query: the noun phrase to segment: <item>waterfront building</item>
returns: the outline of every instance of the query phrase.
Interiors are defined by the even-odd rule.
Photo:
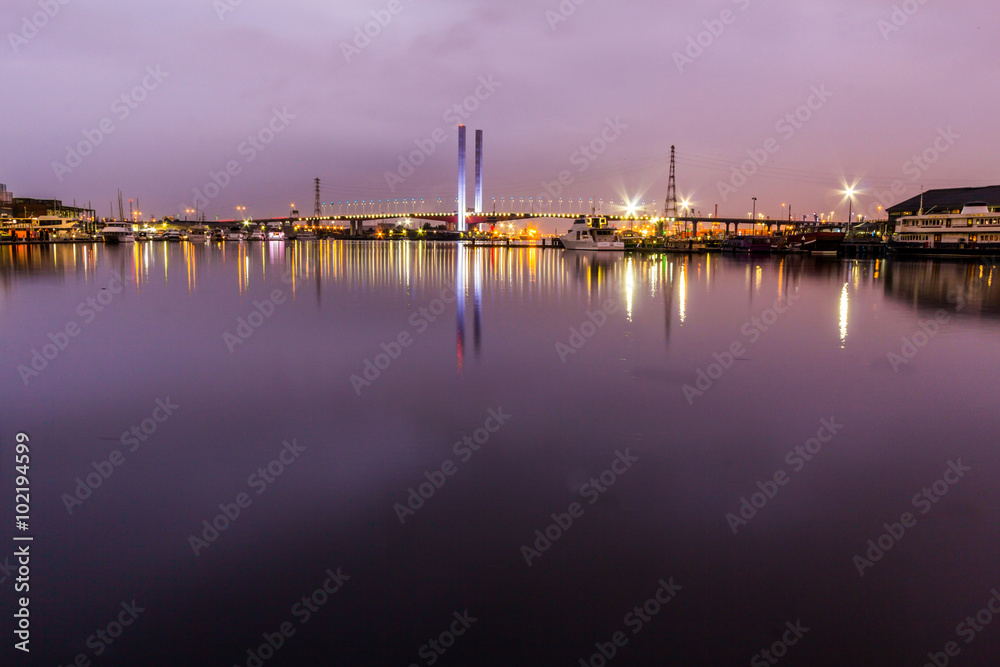
[[[906,200],[887,209],[890,230],[892,230],[900,217],[934,213],[939,214],[960,214],[965,205],[975,202],[985,204],[990,212],[1000,212],[1000,185],[984,187],[975,187],[940,189],[930,190]]]
[[[5,184],[0,183],[0,218],[8,218],[13,217],[12,195],[10,191],[8,191]]]

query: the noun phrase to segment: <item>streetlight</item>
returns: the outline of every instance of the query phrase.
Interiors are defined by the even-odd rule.
[[[848,186],[844,191],[849,201],[848,233],[850,231],[853,215],[853,199],[855,192],[854,186]]]
[[[753,223],[752,234],[756,234],[756,205],[757,197],[752,197],[753,207],[752,215]]]

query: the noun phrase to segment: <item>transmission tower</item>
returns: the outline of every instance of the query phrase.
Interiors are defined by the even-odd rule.
[[[675,176],[675,148],[672,144],[671,149],[668,189],[663,218],[670,221],[672,223],[676,223],[677,213],[676,185]],[[661,221],[660,230],[661,235],[663,231]]]
[[[315,178],[315,195],[314,212],[314,216],[318,218],[322,216],[320,178]]]

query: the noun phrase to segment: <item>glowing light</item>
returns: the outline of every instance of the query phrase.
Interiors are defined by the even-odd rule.
[[[632,320],[632,314],[634,287],[633,260],[629,258],[626,269],[625,283],[626,293],[626,313],[627,319],[631,324]]]
[[[841,293],[840,310],[840,330],[841,348],[843,349],[846,345],[846,340],[848,333],[848,320],[849,306],[848,283],[845,282]]]
[[[678,291],[679,295],[679,317],[681,325],[685,324],[686,318],[687,279],[687,265],[685,261],[681,266],[679,278],[679,287]]]

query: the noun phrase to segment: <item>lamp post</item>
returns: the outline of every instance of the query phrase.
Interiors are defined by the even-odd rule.
[[[848,220],[847,231],[850,232],[853,216],[853,197],[855,192],[853,186],[849,186],[845,191],[849,200],[849,213]]]
[[[752,235],[756,233],[756,205],[757,197],[752,197],[752,207],[753,205],[752,214],[752,218],[753,222],[752,229]]]

